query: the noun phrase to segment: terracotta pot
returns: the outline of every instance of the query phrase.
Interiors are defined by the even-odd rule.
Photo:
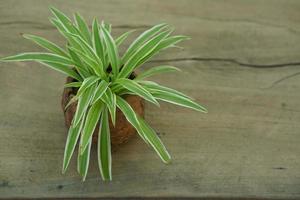
[[[127,120],[122,112],[117,108],[116,115],[116,123],[113,127],[111,120],[109,122],[111,139],[111,143],[113,148],[118,146],[128,141],[128,139],[137,133],[135,129]],[[65,108],[68,103],[77,92],[76,88],[65,88],[63,92],[62,99],[61,103],[64,114],[65,120],[65,125],[69,128],[75,113],[77,105],[77,101],[72,104],[65,110]],[[132,95],[127,95],[123,97],[131,106],[136,113],[144,118],[144,101],[141,97]],[[93,142],[97,142],[98,136],[99,125],[98,124],[93,134]],[[67,77],[66,82],[67,83],[73,82],[75,80],[71,77]]]

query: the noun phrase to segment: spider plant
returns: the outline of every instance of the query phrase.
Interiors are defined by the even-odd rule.
[[[164,23],[156,25],[144,32],[135,39],[121,57],[117,49],[132,31],[126,32],[115,39],[111,34],[111,25],[103,22],[99,23],[94,18],[91,31],[84,19],[78,14],[74,15],[75,24],[63,13],[54,7],[50,8],[53,15],[50,21],[67,40],[65,50],[46,39],[38,36],[26,34],[22,35],[50,52],[29,52],[3,58],[0,61],[36,61],[75,79],[75,81],[64,86],[78,88],[76,96],[67,104],[78,101],[76,112],[68,132],[63,161],[63,174],[67,169],[76,145],[79,139],[78,166],[78,171],[85,181],[89,165],[92,136],[96,126],[99,122],[98,150],[98,162],[101,176],[103,180],[112,180],[111,163],[111,148],[109,124],[109,117],[114,125],[116,118],[116,109],[119,108],[143,140],[154,149],[163,162],[169,163],[171,158],[165,147],[156,133],[143,119],[134,112],[132,108],[124,99],[124,95],[137,95],[158,106],[158,100],[167,102],[199,111],[206,112],[205,108],[195,102],[188,96],[175,90],[144,79],[157,74],[168,72],[181,71],[175,67],[166,65],[153,67],[139,74],[133,79],[129,77],[134,71],[159,52],[175,45],[181,41],[189,38],[181,35],[171,36],[172,28]]]

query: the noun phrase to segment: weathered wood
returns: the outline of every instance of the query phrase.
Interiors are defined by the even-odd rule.
[[[113,182],[103,183],[100,179],[94,151],[87,179],[82,183],[77,173],[74,159],[66,175],[61,174],[63,152],[66,136],[66,130],[60,106],[60,98],[65,76],[34,63],[0,63],[0,198],[25,197],[29,198],[58,197],[225,197],[300,199],[300,193],[300,108],[300,57],[300,44],[300,1],[188,1],[173,0],[163,1],[133,1],[33,1],[0,1],[0,57],[20,52],[40,50],[34,44],[21,38],[20,33],[34,33],[63,44],[63,40],[47,20],[50,14],[48,6],[53,5],[69,13],[77,11],[91,21],[93,16],[110,21],[115,25],[113,29],[115,36],[131,28],[141,30],[160,22],[167,22],[175,26],[177,33],[189,35],[193,38],[183,44],[184,50],[173,49],[160,55],[152,62],[147,64],[141,71],[150,66],[166,63],[180,67],[185,72],[158,76],[154,80],[182,91],[188,94],[207,107],[209,111],[207,115],[163,103],[160,109],[146,104],[146,119],[159,133],[173,157],[173,163],[167,166],[161,163],[155,153],[144,144],[140,138],[135,138],[113,155]],[[124,46],[129,44],[131,37]]]

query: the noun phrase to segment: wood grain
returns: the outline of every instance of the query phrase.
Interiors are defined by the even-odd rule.
[[[172,49],[156,57],[140,70],[159,64],[171,64],[182,69],[183,73],[179,73],[157,76],[153,80],[185,92],[207,107],[209,111],[207,115],[163,103],[160,108],[146,104],[146,120],[157,130],[173,157],[173,163],[167,166],[163,164],[151,149],[146,146],[140,138],[135,138],[113,155],[113,181],[108,183],[100,180],[94,148],[87,180],[83,183],[77,174],[74,158],[66,175],[61,174],[63,152],[66,136],[66,130],[60,106],[60,100],[65,76],[34,63],[0,63],[0,198],[77,198],[151,197],[243,198],[253,198],[300,199],[300,193],[300,100],[300,22],[300,1],[260,1],[256,0],[248,1],[157,0],[147,1],[127,0],[75,1],[1,0],[0,5],[0,57],[26,51],[36,51],[41,49],[21,37],[19,33],[31,33],[44,36],[62,45],[65,41],[47,21],[50,14],[48,8],[51,4],[70,14],[77,11],[91,21],[94,16],[108,21],[114,25],[112,34],[117,35],[131,28],[138,29],[137,33],[152,25],[165,21],[176,27],[176,33],[188,35],[193,39],[182,44],[184,50]],[[133,38],[130,37],[122,48],[122,52]]]

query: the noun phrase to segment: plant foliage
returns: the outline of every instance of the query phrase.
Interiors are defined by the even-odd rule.
[[[111,33],[111,24],[100,23],[94,18],[91,31],[84,20],[79,14],[75,14],[73,22],[62,12],[52,7],[51,11],[54,17],[49,20],[67,40],[66,48],[64,49],[42,37],[24,34],[25,38],[48,50],[48,53],[34,52],[24,53],[4,58],[0,61],[36,61],[75,79],[77,81],[66,84],[66,87],[78,87],[77,94],[70,103],[78,101],[77,109],[67,136],[63,162],[63,172],[66,171],[77,143],[79,143],[78,162],[78,173],[85,179],[88,170],[92,135],[98,122],[99,123],[98,150],[98,160],[100,172],[103,180],[111,180],[111,148],[109,124],[109,117],[115,122],[117,107],[123,112],[127,120],[131,123],[143,140],[151,146],[165,163],[169,163],[171,158],[163,143],[152,128],[139,116],[135,113],[131,107],[122,97],[127,94],[137,95],[154,104],[159,105],[158,100],[164,101],[196,110],[197,111],[206,112],[205,108],[195,102],[189,97],[175,90],[144,79],[160,73],[180,71],[177,67],[169,66],[156,66],[140,74],[133,80],[129,78],[132,73],[144,63],[162,50],[172,47],[179,42],[188,39],[188,37],[179,35],[171,36],[172,29],[166,24],[159,24],[144,32],[134,40],[124,54],[121,57],[118,48],[132,31],[127,32],[114,39]]]

